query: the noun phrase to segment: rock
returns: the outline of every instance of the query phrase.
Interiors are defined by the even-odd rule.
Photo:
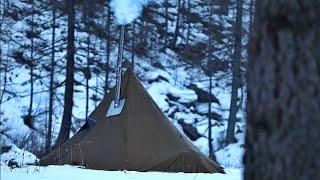
[[[172,101],[177,102],[179,99],[179,97],[176,97],[169,93],[168,92],[167,96],[170,101]]]
[[[198,97],[198,102],[202,103],[206,103],[210,102],[219,104],[220,106],[220,102],[219,100],[215,95],[211,94],[208,92],[202,89],[197,87],[197,85],[193,84],[188,85],[190,86],[186,86],[190,89],[194,90]]]
[[[2,146],[1,146],[0,150],[0,154],[9,152],[11,150],[12,146],[4,145]]]
[[[220,121],[222,120],[222,116],[219,114],[215,112],[211,112],[210,114],[208,113],[204,113],[198,112],[199,114],[205,116],[210,117],[210,118],[215,120]]]
[[[183,130],[184,133],[188,136],[190,140],[194,141],[200,138],[200,137],[204,137],[198,132],[197,128],[195,128],[192,124],[186,123],[182,120],[178,120],[178,122],[181,126]]]
[[[154,79],[152,79],[148,80],[148,83],[151,84],[154,82],[159,82],[164,81],[169,82],[169,80],[164,77],[160,75],[157,75],[159,76]]]

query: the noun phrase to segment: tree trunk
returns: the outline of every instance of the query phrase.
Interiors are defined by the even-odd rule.
[[[165,5],[164,4],[165,8],[165,18],[166,16],[165,21],[165,30],[164,41],[165,39],[163,50],[164,48],[164,52],[166,48],[167,48],[168,42],[168,19],[169,13],[168,9],[169,3],[168,5],[168,0],[166,0],[164,1]]]
[[[64,106],[62,122],[61,127],[57,141],[56,145],[59,145],[69,139],[70,132],[72,121],[73,98],[74,84],[74,56],[75,52],[74,41],[75,19],[75,10],[74,6],[75,6],[74,0],[66,0],[66,4],[68,17],[68,27],[67,48],[67,57],[66,76],[64,100]]]
[[[286,1],[256,1],[256,14],[250,51],[248,81],[248,122],[246,140],[246,151],[244,159],[245,167],[244,178],[248,180],[265,180],[270,179],[275,180],[320,179],[320,165],[318,156],[320,149],[319,139],[320,135],[320,67],[320,56],[319,52],[320,46],[320,1]]]
[[[3,7],[0,7],[4,9],[1,11],[0,18],[0,32],[4,32],[2,30],[2,25],[4,20],[6,8],[6,5],[4,1],[3,4],[0,5],[1,6]],[[2,50],[3,52],[2,45],[4,43],[0,43],[0,67],[1,69],[2,61]],[[2,42],[2,34],[4,33],[0,33],[0,39]],[[0,78],[1,79],[1,75]],[[1,83],[1,80],[0,81]]]
[[[33,106],[33,102],[34,88],[34,72],[33,74],[34,66],[34,38],[32,34],[31,40],[30,59],[30,98],[28,112],[28,116],[31,120]],[[31,26],[31,31],[33,34],[34,30],[34,14],[33,9],[34,11],[34,5],[32,5],[32,9]]]
[[[55,60],[55,39],[56,13],[55,0],[52,0],[52,15],[53,19],[52,24],[52,31],[51,58],[50,78],[49,96],[49,100],[48,121],[48,125],[45,148],[46,152],[47,150],[48,152],[51,145],[52,133],[52,126],[53,110],[53,106],[54,88],[53,83],[54,85],[54,78]]]
[[[242,12],[243,0],[237,0],[236,4],[237,10],[236,17],[235,34],[234,32],[235,38],[235,42],[234,59],[232,63],[232,72],[233,70],[232,79],[232,88],[231,99],[229,116],[228,123],[226,138],[226,144],[228,144],[233,143],[235,139],[234,132],[235,130],[236,116],[238,109],[237,103],[238,95],[238,90],[240,82],[240,68],[241,62],[242,40]]]
[[[206,73],[209,77],[209,96],[211,96],[212,92],[212,70],[210,66],[211,63],[212,65],[211,61],[213,61],[212,54],[213,56],[213,45],[214,47],[213,38],[213,29],[211,28],[209,28],[210,33],[209,37],[207,53],[207,66]],[[212,130],[211,113],[211,98],[209,98],[210,100],[208,104],[208,140],[209,158],[210,158],[214,160],[216,159],[213,151],[212,138]],[[214,9],[213,4],[210,4],[210,17],[209,15],[210,24],[213,24],[213,13]]]
[[[253,19],[254,9],[253,11],[254,4],[254,0],[250,0],[249,9],[249,39],[252,33],[253,25]]]
[[[1,67],[2,63],[4,63],[4,68],[0,70],[3,70],[4,74],[3,81],[3,85],[0,85],[4,88],[2,90],[1,88],[0,95],[0,112],[2,109],[2,104],[5,92],[6,92],[7,84],[7,77],[8,69],[7,69],[9,61],[8,63],[8,59],[6,61],[3,59],[0,64]],[[0,116],[0,122],[3,122],[2,119],[3,116]],[[8,47],[7,49],[9,50],[10,49],[9,46],[10,48],[10,43],[8,43]],[[8,53],[7,52],[7,57],[8,57]],[[3,78],[1,77],[0,77],[1,79]],[[6,51],[8,52],[10,51],[8,51]]]
[[[3,44],[1,41],[0,46],[0,72],[0,86],[1,86],[4,88],[0,90],[0,113],[2,109],[2,103],[4,95],[6,91],[7,83],[7,74],[8,72],[7,67],[9,62],[7,57],[7,60],[6,61],[3,57],[3,52],[4,46],[3,48]],[[0,23],[0,32],[2,32],[4,19],[7,13],[7,10],[9,6],[9,1],[7,0],[5,0],[0,6],[2,6],[3,10],[2,11]],[[1,80],[2,82],[2,72],[4,72],[3,82],[3,86],[1,82]],[[4,33],[0,33],[0,41],[2,40],[3,34]],[[7,53],[9,52],[10,42],[7,43],[8,47]],[[3,69],[1,69],[2,65],[3,64],[4,64]],[[0,117],[0,123],[2,120],[0,115]],[[8,57],[8,54],[7,56]]]
[[[215,157],[213,149],[212,140],[213,140],[212,137],[212,128],[211,115],[210,117],[211,113],[211,100],[208,104],[208,138],[209,154],[209,158],[210,158],[214,160],[215,160]],[[212,90],[212,75],[210,75],[209,78],[209,93],[211,96]]]
[[[86,81],[86,97],[85,114],[85,115],[86,120],[88,116],[89,104],[89,80],[91,76],[90,67],[90,25],[89,18],[90,18],[88,14],[86,16],[86,23],[88,36],[87,37],[87,58],[86,71],[85,75]]]
[[[186,46],[189,46],[189,41],[191,33],[191,24],[192,23],[188,22],[187,33],[186,42]],[[188,13],[191,13],[191,2],[190,1],[192,0],[188,0],[187,2],[188,6]]]
[[[1,13],[0,16],[0,29],[2,32],[2,25],[4,21],[5,14],[6,8],[6,2],[1,2],[0,6],[3,6],[1,7],[0,8],[2,8],[2,10],[0,12]],[[0,47],[0,53],[2,49]],[[0,36],[0,38],[2,34],[1,32]]]
[[[170,47],[170,48],[174,49],[172,48],[175,48],[177,40],[179,35],[180,25],[180,21],[181,5],[181,0],[178,0],[177,11],[177,17],[175,31],[174,36],[171,42]]]
[[[131,66],[132,70],[134,70],[134,66],[135,62],[134,63],[135,59],[134,53],[135,45],[135,25],[136,24],[132,23],[132,36],[131,51]]]
[[[7,82],[7,68],[8,62],[5,62],[4,58],[3,57],[3,43],[0,43],[0,78],[0,86],[4,87],[3,88],[0,92],[0,112],[2,109],[2,103],[4,95],[6,90]],[[5,18],[9,1],[7,0],[1,4],[1,5],[3,9],[1,16],[0,25],[0,32],[2,32],[2,30],[4,19]],[[1,77],[2,72],[4,72],[3,82],[3,86],[1,82],[2,80],[2,75]],[[0,33],[0,40],[2,40],[3,33]],[[2,69],[1,70],[2,64],[4,64],[4,68]],[[0,116],[0,118],[0,123],[2,120]],[[8,48],[9,46],[9,41],[8,43]]]
[[[186,16],[184,15],[182,15],[183,8],[184,10],[186,9],[185,5],[186,7],[185,3],[186,5],[186,0],[182,0],[182,3],[180,9],[181,9],[180,12],[181,15],[180,20],[180,29],[181,29],[179,33],[181,34],[181,41],[185,43],[186,45],[186,36],[184,36],[186,28],[185,23],[186,25]]]

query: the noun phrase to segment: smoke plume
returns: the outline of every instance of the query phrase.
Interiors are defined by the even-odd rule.
[[[145,5],[150,1],[148,0],[112,0],[110,4],[116,18],[116,22],[121,25],[128,24],[135,20],[141,13],[144,5]]]

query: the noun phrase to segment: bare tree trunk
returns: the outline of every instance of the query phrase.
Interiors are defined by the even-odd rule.
[[[28,112],[28,116],[31,117],[32,115],[33,103],[34,87],[34,83],[33,68],[33,64],[31,64],[30,69],[30,98]],[[33,45],[31,45],[32,50],[33,49]],[[32,56],[31,59],[33,59]],[[33,52],[32,53],[33,55]]]
[[[3,60],[2,53],[2,43],[0,43],[0,87],[2,84],[2,73],[3,71],[6,77],[6,67],[3,70],[2,67]],[[2,32],[2,26],[4,19],[5,12],[4,12],[6,8],[5,5],[4,1],[3,4],[0,5],[1,6],[0,9],[1,14],[0,15],[0,32]],[[6,86],[6,79],[4,79],[3,88],[0,92],[0,113],[1,111],[1,106],[4,93]],[[2,33],[0,33],[0,41],[2,41]],[[1,122],[1,118],[0,116],[0,120]],[[6,66],[6,64],[4,65]]]
[[[148,46],[148,36],[149,38],[148,34],[148,30],[147,32],[148,27],[148,23],[145,19],[142,21],[143,23],[142,22],[143,26],[143,44],[147,46]]]
[[[31,47],[30,52],[31,50],[30,61],[30,98],[28,112],[28,118],[30,118],[31,120],[33,105],[34,87],[34,72],[33,74],[34,66],[34,38],[33,34],[34,30],[34,5],[32,5],[32,9],[31,26],[31,30],[32,34],[31,39]]]
[[[246,150],[244,158],[245,166],[244,178],[248,180],[265,180],[269,179],[276,180],[291,179],[289,180],[320,179],[320,165],[318,156],[320,148],[319,138],[320,134],[320,66],[320,56],[319,52],[320,46],[320,1],[257,1],[254,22],[253,36],[251,40],[248,80],[248,121],[246,140]]]
[[[3,98],[6,90],[7,82],[7,65],[8,63],[4,61],[3,54],[3,48],[2,43],[0,43],[0,68],[1,68],[3,63],[5,63],[3,69],[0,69],[1,70],[0,77],[0,86],[1,84],[2,77],[1,75],[3,71],[4,73],[3,84],[3,88],[0,92],[0,110],[1,112],[1,107]],[[0,30],[2,33],[2,27],[4,19],[6,12],[6,10],[8,6],[8,1],[4,2],[1,5],[1,15],[0,26]],[[2,39],[2,34],[1,32],[0,35],[0,42]],[[8,46],[9,48],[9,44],[8,42]],[[0,120],[1,122],[1,118],[0,116]]]
[[[178,0],[177,11],[177,17],[175,31],[174,36],[171,42],[170,46],[171,48],[175,48],[177,40],[179,35],[180,25],[180,21],[181,5],[181,0]]]
[[[212,93],[212,70],[210,66],[212,60],[213,60],[212,56],[213,54],[213,45],[214,47],[213,40],[213,30],[210,25],[209,32],[210,30],[208,45],[207,54],[207,66],[206,73],[209,77],[209,93],[210,97]],[[208,140],[209,158],[210,158],[214,160],[216,159],[214,154],[212,142],[212,135],[211,108],[211,98],[208,99],[210,99],[208,105]],[[212,3],[210,3],[210,14],[209,18],[210,24],[213,24],[213,14],[214,8]]]
[[[214,160],[216,159],[214,154],[212,142],[213,141],[212,136],[212,130],[211,113],[211,99],[210,97],[210,102],[208,104],[208,138],[209,154],[209,158],[213,159]],[[212,92],[212,75],[210,75],[209,78],[209,93],[211,96]]]
[[[135,60],[134,52],[135,48],[135,25],[136,24],[132,23],[132,36],[131,51],[131,66],[132,70],[134,70]]]
[[[87,41],[88,48],[87,51],[87,58],[86,73],[86,99],[85,114],[85,118],[89,117],[88,116],[89,104],[89,80],[90,74],[89,76],[90,72],[90,34],[88,34]]]
[[[234,135],[236,119],[236,115],[238,110],[237,102],[238,96],[238,92],[240,81],[240,67],[241,63],[242,41],[242,16],[243,0],[237,0],[236,3],[237,8],[236,19],[235,38],[235,42],[234,59],[232,63],[232,68],[233,72],[232,79],[232,91],[231,96],[230,111],[229,115],[227,131],[226,138],[226,144],[228,144],[233,143],[235,139]]]
[[[168,0],[166,0],[164,1],[165,5],[164,4],[165,8],[165,18],[166,16],[165,21],[165,33],[164,37],[165,41],[163,49],[165,50],[167,48],[168,44],[168,18],[169,14],[168,9],[169,4],[168,6]]]
[[[0,10],[0,14],[1,12],[0,17],[0,32],[2,32],[2,25],[4,20],[6,7],[6,3],[4,1],[3,4],[1,2],[0,7],[1,5]],[[2,63],[2,43],[0,43],[0,66]],[[2,33],[0,33],[0,41],[2,41]],[[1,80],[1,76],[0,78]]]
[[[55,39],[56,13],[56,7],[55,0],[50,1],[52,2],[52,27],[51,54],[51,59],[50,78],[49,96],[49,100],[48,121],[48,126],[46,139],[45,150],[48,151],[51,145],[52,140],[52,125],[53,119],[52,121],[53,115],[53,109],[54,85],[54,79],[55,61]]]
[[[66,77],[65,93],[64,98],[64,108],[62,122],[61,127],[58,138],[56,144],[57,145],[59,145],[69,139],[70,132],[72,121],[73,98],[74,84],[74,62],[75,48],[74,43],[75,37],[74,39],[75,21],[75,10],[74,6],[75,6],[74,0],[66,0],[66,4],[68,17],[68,27],[67,48],[67,56]]]
[[[1,5],[0,10],[1,10],[0,13],[1,11],[0,18],[0,30],[2,30],[2,26],[4,21],[4,19],[6,15],[7,10],[9,6],[9,0],[3,0],[2,2],[1,0],[0,7]]]
[[[7,59],[6,62],[3,60],[0,65],[3,63],[4,63],[4,70],[3,68],[4,73],[3,82],[4,80],[3,84],[3,88],[0,92],[0,112],[2,108],[1,104],[2,105],[3,98],[7,88],[7,79],[8,69],[7,69],[9,61],[8,63],[8,55],[9,57],[8,53],[10,48],[10,43],[8,43],[7,50],[7,56],[6,54]],[[3,116],[0,116],[0,123],[1,121],[1,117]]]
[[[86,71],[85,75],[86,81],[86,98],[85,115],[86,120],[88,116],[89,104],[89,79],[91,78],[90,65],[90,27],[89,18],[90,18],[88,14],[86,16],[87,32],[88,33],[87,40],[87,61],[86,68],[85,72]]]
[[[4,75],[3,82],[4,80],[3,84],[3,88],[0,93],[0,112],[2,108],[2,103],[4,95],[6,90],[7,84],[7,72],[8,74],[7,69],[8,64],[7,63],[9,62],[6,62],[4,66]],[[0,121],[1,119],[2,115],[1,117],[0,115]]]
[[[186,45],[187,46],[189,46],[189,42],[191,31],[191,24],[189,21],[187,29]],[[188,8],[189,13],[191,13],[191,4],[190,0],[187,0]]]
[[[250,0],[249,11],[249,36],[251,36],[253,27],[253,19],[254,9],[253,11],[254,4],[254,0]]]

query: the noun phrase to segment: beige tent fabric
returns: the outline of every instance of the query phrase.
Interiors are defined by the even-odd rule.
[[[173,124],[168,120],[144,88],[134,74],[129,68],[123,76],[123,82],[121,88],[121,95],[126,99],[123,111],[120,115],[109,117],[104,117],[114,96],[114,87],[111,91],[102,101],[89,117],[96,121],[96,125],[92,127],[85,126],[69,140],[41,159],[40,165],[61,164],[71,164],[82,165],[92,169],[113,170],[159,171],[176,172],[201,172],[212,173],[217,172],[224,173],[223,169],[215,162],[205,156],[175,128]]]

